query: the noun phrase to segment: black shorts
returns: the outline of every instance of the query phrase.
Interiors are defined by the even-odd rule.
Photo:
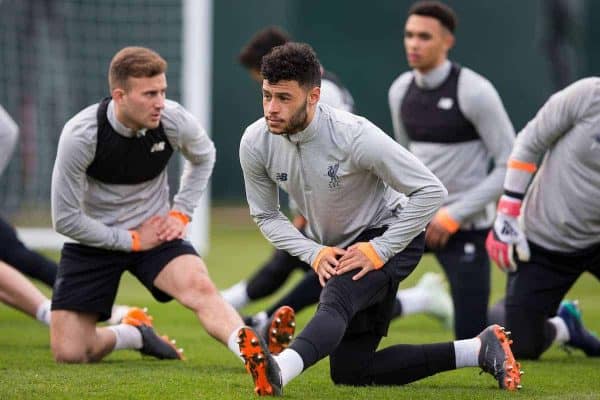
[[[153,283],[155,279],[165,266],[172,260],[181,255],[198,255],[192,246],[188,242],[181,240],[175,240],[163,244],[150,250],[138,252],[127,252],[103,249],[72,243],[66,243],[62,249],[57,278],[54,287],[51,310],[67,310],[99,314],[99,321],[107,320],[111,314],[111,309],[115,299],[120,279],[124,271],[129,271],[151,292],[155,299],[161,302],[171,301],[172,297],[155,287]]]

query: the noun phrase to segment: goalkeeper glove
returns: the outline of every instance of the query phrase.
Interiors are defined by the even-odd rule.
[[[530,255],[530,250],[525,235],[519,226],[518,219],[522,201],[503,194],[498,205],[497,214],[493,228],[489,233],[486,240],[486,248],[490,256],[500,269],[505,272],[515,272],[517,268],[517,264],[515,258],[515,250],[520,261],[529,261]]]

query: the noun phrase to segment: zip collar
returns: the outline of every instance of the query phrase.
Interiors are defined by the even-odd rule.
[[[446,79],[449,76],[452,64],[449,60],[447,60],[439,66],[424,74],[416,70],[413,70],[414,79],[417,86],[422,89],[433,89],[439,87]]]

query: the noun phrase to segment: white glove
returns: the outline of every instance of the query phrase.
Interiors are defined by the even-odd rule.
[[[530,250],[525,235],[521,229],[518,222],[518,217],[520,213],[521,200],[504,195],[500,199],[498,206],[497,214],[492,231],[490,231],[486,240],[486,248],[490,256],[500,269],[504,271],[514,272],[517,268],[517,264],[514,256],[515,248],[519,261],[529,261],[530,257]]]

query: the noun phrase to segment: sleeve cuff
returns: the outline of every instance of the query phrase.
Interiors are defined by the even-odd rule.
[[[507,167],[510,168],[519,170],[532,174],[537,170],[537,165],[534,163],[532,163],[521,161],[513,158],[508,160]]]
[[[179,211],[175,210],[171,210],[168,215],[175,218],[179,219],[184,225],[186,225],[190,222],[190,218],[185,214]]]
[[[445,206],[444,208],[440,209],[435,216],[435,220],[446,229],[449,233],[454,233],[460,228],[460,223],[450,216],[448,210]]]
[[[373,246],[370,242],[358,242],[357,245],[358,250],[362,252],[373,264],[375,269],[381,269],[385,263],[378,254]]]
[[[134,230],[130,230],[129,233],[131,237],[132,243],[131,247],[131,251],[136,252],[141,250],[141,244],[140,237],[138,232]]]
[[[315,272],[317,271],[317,266],[318,268],[319,263],[324,256],[328,254],[333,254],[333,249],[330,247],[323,247],[319,252],[316,257],[312,264],[312,267]]]

